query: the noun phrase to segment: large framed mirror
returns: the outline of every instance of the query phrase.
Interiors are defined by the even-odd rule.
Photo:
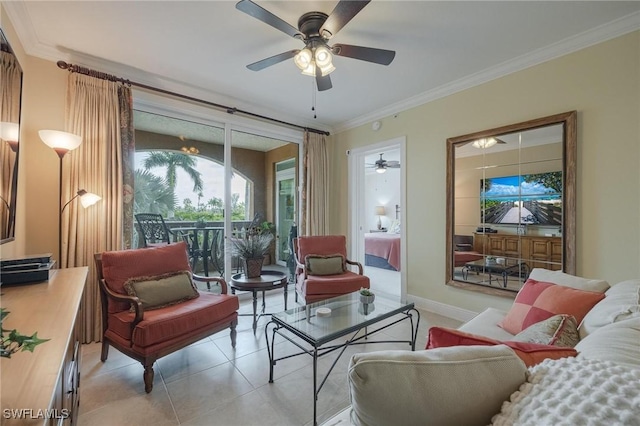
[[[0,30],[1,66],[0,73],[0,80],[1,84],[0,93],[0,167],[1,171],[0,190],[0,244],[14,240],[15,233],[16,206],[17,188],[20,122],[22,83],[22,70],[13,51],[1,29]]]
[[[447,139],[447,173],[446,284],[495,295],[514,297],[525,281],[533,268],[543,268],[575,274],[575,249],[577,112],[573,111]]]

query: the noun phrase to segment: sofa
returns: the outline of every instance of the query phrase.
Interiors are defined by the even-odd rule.
[[[384,425],[556,425],[560,424],[621,425],[640,425],[640,280],[629,280],[611,286],[605,281],[580,278],[557,271],[534,269],[508,313],[490,307],[456,330],[439,330],[444,334],[469,344],[442,346],[420,351],[382,351],[352,355],[348,371],[351,404],[348,421],[344,412],[341,422],[333,419],[325,424]],[[520,319],[535,310],[529,306],[523,311],[525,287],[532,283],[542,283],[561,294],[570,294],[569,304],[574,301],[572,290],[585,291],[595,304],[587,309],[574,328],[574,338],[579,342],[572,348],[547,345],[548,353],[535,343],[517,342],[517,335],[505,330],[505,320],[515,312]],[[430,331],[428,347],[438,335],[434,326]],[[551,318],[525,328],[530,331]],[[570,326],[574,316],[562,315]],[[574,310],[580,301],[566,309]]]

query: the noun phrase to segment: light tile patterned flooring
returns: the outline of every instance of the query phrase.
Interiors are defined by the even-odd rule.
[[[269,320],[269,316],[261,318],[255,336],[252,330],[252,317],[242,315],[239,319],[236,349],[231,348],[229,332],[225,330],[157,361],[155,365],[154,389],[149,395],[144,392],[141,365],[111,347],[107,362],[100,362],[100,342],[83,346],[79,426],[109,425],[224,425],[260,426],[311,425],[313,413],[312,396],[312,357],[304,355],[281,361],[274,368],[274,383],[268,384],[269,369],[264,327]],[[348,348],[330,375],[319,395],[318,406],[318,424],[343,410],[349,403],[346,371],[352,353],[389,349],[409,349],[406,344],[366,344]],[[434,325],[452,327],[461,325],[458,321],[420,310],[421,317],[416,349],[424,348],[429,327]],[[378,339],[409,336],[409,323],[404,321],[383,331]],[[272,312],[284,310],[283,291],[276,290],[267,294],[267,311]],[[276,354],[292,353],[299,349],[285,340],[276,345]],[[319,359],[319,377],[328,370],[334,358],[333,354]],[[242,293],[240,313],[252,312],[251,300],[247,293]],[[288,307],[294,307],[293,291],[289,288]]]

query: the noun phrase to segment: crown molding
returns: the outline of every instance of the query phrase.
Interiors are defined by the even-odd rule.
[[[629,33],[640,29],[640,12],[636,12],[565,39],[534,51],[449,83],[440,86],[359,117],[334,126],[334,132],[339,133],[401,112],[433,101],[502,77],[583,49]]]

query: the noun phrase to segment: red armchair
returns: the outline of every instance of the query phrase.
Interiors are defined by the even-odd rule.
[[[110,345],[130,357],[141,362],[144,367],[143,377],[147,394],[152,391],[154,374],[153,365],[156,360],[219,331],[229,328],[232,346],[236,344],[237,311],[239,307],[238,296],[227,294],[227,283],[221,278],[191,275],[185,243],[180,242],[159,247],[107,252],[95,255],[101,299],[103,334],[101,360],[106,361]],[[196,290],[190,280],[190,275],[194,281],[218,282],[222,290],[220,295]]]
[[[302,302],[307,304],[357,291],[361,288],[370,288],[370,279],[363,275],[363,268],[361,263],[347,259],[346,246],[346,237],[339,235],[331,235],[329,236],[303,236],[293,240],[294,253],[296,261],[296,286],[295,301],[298,302],[298,296],[302,297]],[[349,270],[347,265],[357,266],[357,273]]]

